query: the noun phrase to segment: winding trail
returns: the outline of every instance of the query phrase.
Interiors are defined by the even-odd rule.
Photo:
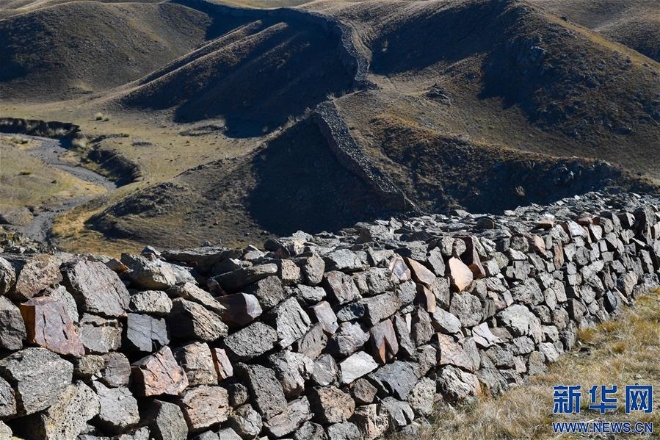
[[[33,136],[21,135],[19,136],[37,142],[36,147],[24,151],[32,156],[40,159],[48,165],[61,170],[79,179],[104,188],[108,191],[116,190],[117,186],[113,181],[89,169],[79,166],[72,165],[61,160],[61,156],[69,151],[61,145],[60,140]],[[34,218],[28,225],[16,228],[33,240],[44,243],[49,242],[49,233],[53,226],[56,217],[90,200],[96,196],[85,196],[62,200],[42,206],[40,210],[33,212]]]

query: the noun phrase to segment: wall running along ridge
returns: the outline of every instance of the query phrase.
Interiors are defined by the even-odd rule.
[[[611,318],[638,296],[657,286],[660,267],[660,199],[632,194],[609,195],[592,193],[546,206],[530,206],[487,218],[463,212],[360,224],[336,234],[303,234],[266,242],[263,248],[227,249],[213,246],[161,252],[148,247],[139,255],[122,255],[121,261],[103,256],[31,253],[29,247],[7,245],[0,255],[0,406],[0,438],[13,434],[29,439],[185,439],[293,438],[298,439],[374,439],[394,430],[414,433],[433,412],[434,401],[454,402],[500,392],[534,374],[544,374],[547,365],[575,345],[577,330]]]

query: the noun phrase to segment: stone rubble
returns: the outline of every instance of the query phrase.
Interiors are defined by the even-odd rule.
[[[0,362],[0,438],[13,434],[24,439],[251,439],[255,438],[334,439],[376,439],[394,431],[415,432],[432,415],[435,402],[449,403],[500,392],[522,383],[527,375],[544,374],[548,365],[577,345],[577,332],[613,317],[640,296],[657,287],[660,270],[660,199],[648,195],[592,193],[542,206],[534,205],[487,217],[456,210],[452,215],[435,215],[361,223],[337,233],[305,234],[267,240],[263,250],[213,247],[161,251],[148,247],[139,255],[124,254],[120,261],[102,256],[49,253],[24,245],[0,250],[0,345],[4,354]]]

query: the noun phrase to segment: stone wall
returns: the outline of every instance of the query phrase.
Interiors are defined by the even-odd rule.
[[[25,246],[4,248],[0,262],[0,419],[0,439],[13,433],[24,438],[75,439],[244,439],[257,437],[307,439],[372,439],[397,430],[414,433],[432,414],[435,401],[452,403],[501,391],[523,382],[527,375],[544,374],[547,365],[576,344],[577,330],[610,318],[638,296],[657,286],[660,267],[660,199],[629,194],[607,195],[594,193],[545,206],[531,206],[497,216],[477,216],[463,212],[360,224],[336,234],[295,234],[291,237],[267,240],[262,248],[228,249],[213,246],[161,252],[148,247],[139,255],[123,255],[120,260],[102,256],[30,253]]]
[[[269,18],[295,23],[309,24],[320,27],[326,34],[339,39],[338,50],[344,68],[354,76],[353,86],[356,90],[377,88],[375,84],[367,78],[370,63],[368,58],[355,44],[354,30],[334,17],[330,17],[317,12],[291,8],[259,9],[222,5],[204,0],[175,0],[180,4],[203,11],[213,16],[225,16],[255,20],[261,20]]]

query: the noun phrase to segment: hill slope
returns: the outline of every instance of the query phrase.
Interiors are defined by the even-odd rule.
[[[213,20],[204,13],[172,3],[150,4],[129,3],[113,4],[94,2],[71,2],[14,16],[0,21],[0,95],[5,99],[14,99],[46,101],[73,97],[80,94],[105,90],[135,80],[192,50],[204,41],[213,29]]]

